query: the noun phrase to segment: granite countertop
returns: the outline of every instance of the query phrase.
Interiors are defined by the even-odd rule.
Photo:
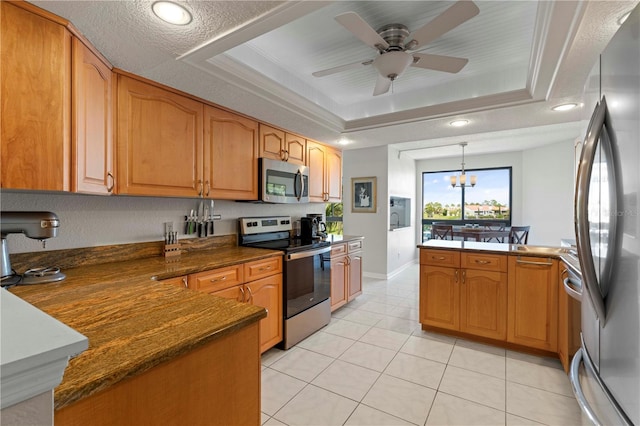
[[[363,236],[349,235],[339,235],[331,234],[327,237],[326,241],[330,241],[333,244],[337,244],[344,243],[352,241],[361,240],[365,239],[364,238]]]
[[[229,247],[183,254],[177,262],[167,263],[163,257],[159,257],[65,269],[66,279],[57,283],[12,287],[10,291],[46,313],[86,336],[89,340],[89,349],[70,361],[62,382],[54,391],[55,408],[59,409],[182,354],[266,316],[266,309],[155,281],[241,263],[282,255],[280,251],[241,247]]]

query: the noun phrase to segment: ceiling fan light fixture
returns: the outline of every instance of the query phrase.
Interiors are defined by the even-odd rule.
[[[183,6],[169,1],[160,1],[153,3],[152,10],[157,17],[166,22],[176,25],[188,25],[192,20],[192,16]]]
[[[373,61],[373,65],[380,75],[387,78],[394,79],[401,74],[410,66],[413,61],[413,56],[409,53],[398,51],[392,51],[380,55]]]

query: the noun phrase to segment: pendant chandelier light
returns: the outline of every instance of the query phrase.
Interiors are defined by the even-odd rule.
[[[471,175],[468,183],[467,182],[467,176],[465,172],[464,149],[468,142],[463,142],[459,144],[462,148],[462,156],[461,171],[460,175],[454,175],[450,176],[450,182],[452,187],[467,187],[469,183],[472,188],[476,185],[477,181],[477,177],[475,175]]]

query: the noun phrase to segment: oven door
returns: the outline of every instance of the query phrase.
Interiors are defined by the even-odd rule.
[[[318,249],[307,250],[286,254],[284,268],[284,310],[285,318],[288,319],[330,298],[331,280],[331,269],[330,256],[331,246]]]

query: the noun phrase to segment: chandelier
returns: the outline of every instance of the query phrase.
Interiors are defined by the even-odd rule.
[[[450,182],[452,187],[463,187],[467,186],[467,176],[465,172],[464,152],[464,148],[467,144],[467,142],[463,142],[459,144],[462,148],[462,156],[461,171],[460,175],[454,175],[450,176]],[[476,185],[477,181],[477,177],[474,175],[470,175],[469,185],[470,184],[472,188]]]

